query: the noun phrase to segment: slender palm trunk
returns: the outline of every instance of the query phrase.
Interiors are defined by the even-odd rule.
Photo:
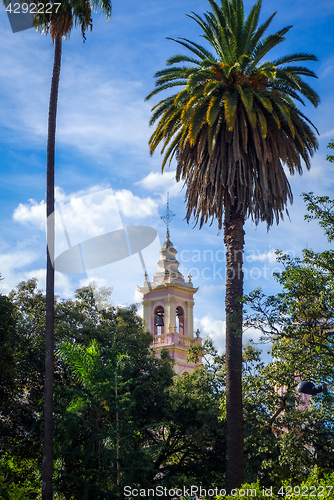
[[[121,483],[120,460],[119,462],[120,452],[120,444],[119,425],[119,421],[118,400],[118,387],[117,380],[118,376],[117,372],[117,368],[116,367],[115,382],[115,389],[116,411],[116,451],[117,473],[117,486],[119,487]]]
[[[53,494],[53,485],[52,481],[53,471],[53,382],[54,360],[54,252],[55,229],[54,228],[54,176],[55,154],[55,141],[57,106],[61,60],[62,40],[61,35],[58,35],[55,40],[53,73],[52,77],[49,108],[47,155],[47,256],[46,291],[46,331],[45,354],[45,375],[44,398],[44,431],[43,454],[42,493],[42,500],[52,500]]]
[[[225,301],[226,309],[226,488],[228,493],[234,488],[240,487],[243,480],[243,421],[242,398],[242,305],[241,300],[243,293],[243,274],[242,270],[244,239],[244,220],[237,214],[236,209],[232,207],[229,222],[224,224],[224,240],[227,251],[226,284],[226,297]]]

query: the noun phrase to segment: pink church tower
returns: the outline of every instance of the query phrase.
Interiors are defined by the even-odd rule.
[[[153,277],[152,282],[149,282],[147,273],[142,287],[137,288],[143,295],[143,317],[146,329],[153,335],[153,342],[151,346],[158,356],[166,349],[174,361],[174,371],[179,375],[189,374],[195,369],[196,365],[186,361],[190,346],[197,344],[201,345],[202,341],[197,330],[195,338],[193,332],[193,317],[194,295],[198,289],[193,287],[190,274],[186,283],[179,269],[179,263],[176,258],[177,253],[170,239],[168,224],[166,239],[159,253],[161,258],[157,264],[158,270]],[[167,201],[167,216],[161,217],[170,223],[171,215]]]

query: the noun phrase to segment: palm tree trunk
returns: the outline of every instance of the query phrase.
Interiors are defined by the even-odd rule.
[[[53,494],[53,485],[52,481],[53,471],[53,382],[54,360],[54,251],[55,230],[54,225],[54,176],[55,154],[55,140],[57,107],[59,82],[61,62],[62,40],[61,35],[58,35],[55,40],[53,73],[52,77],[49,108],[47,155],[47,193],[46,197],[47,211],[47,261],[46,284],[46,331],[45,354],[45,375],[44,398],[44,430],[43,453],[42,492],[42,500],[52,500]]]
[[[117,486],[119,487],[121,483],[121,479],[120,464],[119,460],[120,454],[120,446],[119,425],[119,421],[118,400],[118,369],[117,371],[118,366],[116,366],[115,379],[115,391],[116,413],[116,452],[117,474]]]
[[[238,215],[235,208],[231,207],[229,222],[224,224],[224,241],[227,249],[226,278],[226,297],[225,301],[226,311],[226,487],[228,495],[232,488],[237,488],[241,486],[243,479],[243,420],[242,397],[242,305],[241,300],[243,293],[243,274],[242,270],[244,239],[243,218]]]

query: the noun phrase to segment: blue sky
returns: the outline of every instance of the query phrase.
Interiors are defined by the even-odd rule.
[[[150,109],[157,100],[147,103],[143,99],[154,87],[154,72],[164,68],[166,59],[180,51],[179,46],[165,37],[184,37],[199,42],[200,28],[185,15],[193,11],[200,15],[210,7],[205,0],[157,2],[152,0],[119,2],[114,0],[111,21],[107,23],[102,15],[94,17],[93,32],[88,34],[84,45],[79,30],[74,30],[69,40],[64,40],[60,85],[56,145],[56,174],[57,198],[72,244],[121,228],[123,224],[151,226],[157,230],[159,238],[142,253],[150,276],[155,272],[159,249],[165,237],[165,226],[160,218],[165,209],[166,193],[170,192],[170,207],[176,215],[171,225],[171,239],[178,251],[178,258],[186,277],[191,270],[194,285],[200,287],[195,297],[195,328],[199,327],[203,337],[210,334],[221,347],[224,342],[224,285],[225,281],[223,235],[218,233],[216,222],[199,230],[184,222],[185,208],[183,186],[174,182],[174,166],[161,176],[161,158],[158,152],[151,158],[148,149]],[[4,7],[0,6],[0,41],[2,49],[0,71],[0,271],[5,279],[0,284],[0,292],[7,293],[21,281],[36,275],[42,289],[45,281],[45,216],[46,148],[48,106],[53,57],[53,48],[49,37],[30,30],[13,34]],[[269,32],[293,24],[286,40],[272,53],[272,57],[295,52],[309,52],[317,55],[319,63],[308,63],[320,78],[310,82],[321,96],[321,103],[317,109],[307,106],[305,112],[318,128],[320,148],[313,158],[311,171],[290,179],[294,195],[294,203],[289,209],[291,221],[287,219],[267,232],[265,225],[255,226],[250,220],[246,224],[245,271],[245,292],[261,285],[266,293],[274,293],[280,290],[270,275],[276,267],[274,250],[278,248],[298,257],[305,246],[318,251],[329,247],[318,224],[304,222],[305,209],[300,193],[312,191],[317,195],[334,196],[334,166],[325,161],[327,143],[334,137],[333,101],[334,53],[334,3],[328,0],[313,2],[304,0],[275,2],[268,0],[263,2],[262,21],[278,10]],[[140,301],[141,297],[135,288],[143,282],[143,270],[137,254],[122,261],[92,270],[85,276],[56,273],[56,293],[61,297],[71,297],[75,289],[93,278],[98,285],[113,287],[112,300],[120,306]],[[57,253],[67,249],[63,228],[58,217]],[[247,13],[254,2],[245,1],[245,8]]]

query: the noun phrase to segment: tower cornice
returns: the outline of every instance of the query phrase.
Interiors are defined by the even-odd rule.
[[[181,284],[173,282],[167,282],[157,285],[152,284],[154,285],[152,286],[150,282],[147,286],[139,287],[138,285],[137,290],[142,293],[145,297],[149,294],[154,292],[161,291],[165,292],[166,290],[167,289],[172,288],[170,289],[178,290],[194,294],[198,291],[199,287],[187,286],[187,283]]]

